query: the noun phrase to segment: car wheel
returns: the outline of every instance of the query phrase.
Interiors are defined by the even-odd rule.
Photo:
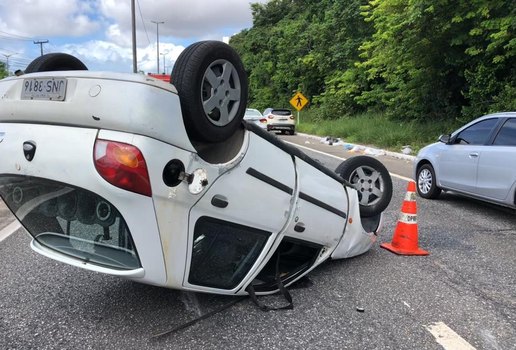
[[[49,53],[41,56],[32,61],[27,67],[24,72],[27,74],[30,73],[52,71],[79,70],[87,70],[87,67],[77,58],[71,55],[63,53]]]
[[[437,188],[435,172],[433,168],[430,164],[423,164],[417,171],[417,191],[420,196],[427,199],[435,199],[441,194],[441,190],[438,186]]]
[[[289,130],[289,134],[292,135],[296,134],[295,133],[295,131],[296,130],[293,129]]]
[[[369,217],[377,215],[387,208],[391,200],[393,187],[390,175],[384,165],[376,159],[366,156],[355,156],[345,161],[338,166],[335,172],[340,175],[343,179],[348,180],[357,191],[358,193],[360,212],[362,216]]]
[[[203,41],[191,45],[182,52],[175,63],[171,77],[171,81],[178,91],[183,115],[183,120],[188,134],[191,139],[202,142],[220,142],[229,138],[241,124],[246,109],[248,88],[246,72],[236,51],[227,44],[217,41]]]

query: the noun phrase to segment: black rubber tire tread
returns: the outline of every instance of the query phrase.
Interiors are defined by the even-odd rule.
[[[174,66],[171,76],[171,82],[176,87],[180,100],[184,123],[187,133],[192,140],[209,143],[222,142],[228,139],[239,127],[243,118],[247,102],[248,84],[245,70],[239,56],[230,46],[219,41],[202,41],[193,44],[186,48],[179,56]],[[228,124],[222,127],[212,124],[207,118],[203,109],[201,94],[202,79],[206,69],[213,62],[220,58],[226,59],[231,62],[237,71],[240,81],[241,97],[236,117]]]
[[[435,172],[431,164],[426,163],[419,167],[417,171],[416,178],[416,185],[417,191],[419,196],[426,199],[437,199],[441,193],[442,192],[441,188],[437,187],[436,181],[436,177]],[[430,189],[428,193],[426,194],[422,193],[419,188],[419,178],[420,172],[424,169],[428,169],[430,172],[432,176],[432,184]]]
[[[198,46],[199,46],[204,42],[197,42],[192,44],[182,51],[175,63],[173,69],[171,73],[170,82],[174,85],[176,80],[179,82],[183,81],[183,79],[185,72],[185,67],[187,66],[191,56]]]
[[[25,74],[39,72],[55,71],[78,70],[88,70],[86,66],[78,59],[71,55],[63,53],[50,53],[41,56],[35,59],[29,64],[25,70]]]
[[[359,205],[361,217],[369,217],[376,216],[385,210],[391,201],[393,189],[392,180],[388,171],[382,163],[376,159],[368,156],[357,156],[350,158],[343,162],[334,171],[347,181],[351,181],[351,175],[354,171],[356,169],[362,166],[368,166],[378,171],[383,179],[385,187],[381,197],[375,205]]]

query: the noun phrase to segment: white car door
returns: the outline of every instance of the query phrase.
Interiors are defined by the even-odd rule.
[[[243,158],[238,165],[220,176],[202,196],[190,211],[187,266],[184,284],[208,291],[221,290],[236,291],[257,261],[267,254],[279,233],[284,230],[290,218],[293,205],[292,198],[296,181],[294,164],[291,155],[253,133],[249,133],[249,146]]]
[[[445,151],[442,152],[439,161],[439,176],[438,178],[442,187],[449,189],[469,192],[473,191],[476,185],[476,181],[478,160],[483,146],[473,145],[475,146],[457,144],[448,146]]]
[[[475,193],[477,185],[477,172],[479,160],[482,156],[482,152],[486,149],[486,144],[490,136],[493,129],[498,121],[497,117],[490,119],[486,119],[469,126],[458,133],[455,138],[455,143],[446,148],[441,154],[439,160],[439,180],[442,187],[449,189],[467,192],[471,193]]]
[[[512,186],[516,181],[516,118],[511,118],[506,121],[495,138],[493,144],[485,147],[479,160],[477,178],[477,194],[489,198],[500,201],[506,199]]]

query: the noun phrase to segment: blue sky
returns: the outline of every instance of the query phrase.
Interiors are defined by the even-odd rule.
[[[131,17],[131,0],[0,0],[0,60],[4,62],[9,61],[10,70],[23,69],[35,58],[40,55],[40,46],[33,42],[49,40],[43,46],[43,53],[62,52],[73,54],[86,64],[90,70],[132,72]],[[182,50],[191,43],[201,40],[221,40],[252,26],[250,2],[267,2],[265,0],[136,0],[136,14],[138,69],[147,72],[157,72],[156,25],[151,21],[166,22],[159,25],[160,66],[161,72],[165,62],[166,74],[170,73],[173,64]]]

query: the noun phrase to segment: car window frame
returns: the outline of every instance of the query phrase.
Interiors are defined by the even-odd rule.
[[[494,138],[497,134],[501,127],[502,120],[508,119],[507,118],[494,117],[490,118],[487,118],[480,120],[473,124],[468,125],[456,132],[451,141],[450,144],[457,145],[481,146],[490,145],[493,143]],[[496,120],[495,124],[493,125],[489,134],[486,139],[483,143],[474,144],[468,143],[462,143],[458,140],[460,139],[460,135],[465,131],[481,123],[485,122],[490,120]]]
[[[496,139],[497,139],[504,127],[505,126],[510,122],[516,123],[516,118],[506,117],[508,118],[503,118],[503,120],[498,126],[496,132],[493,136],[491,142],[491,143],[493,146],[504,147],[516,147],[516,144],[512,145],[502,144],[495,144]]]

